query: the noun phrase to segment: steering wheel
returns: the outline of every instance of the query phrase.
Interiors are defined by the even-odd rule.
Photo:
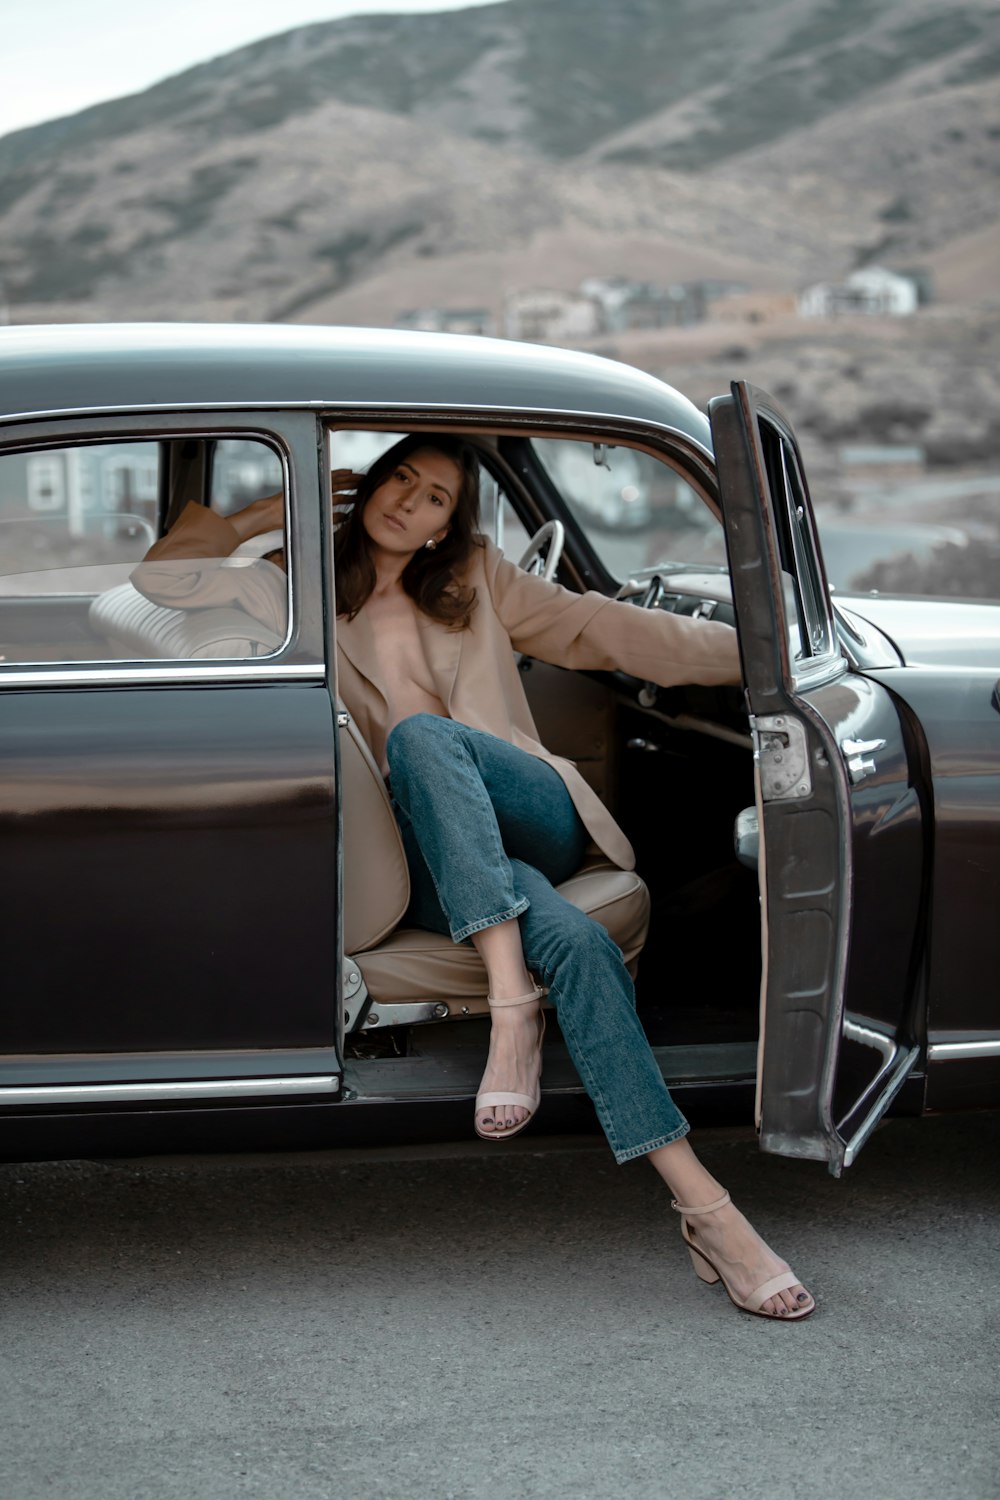
[[[549,580],[553,578],[564,548],[565,540],[565,528],[559,520],[550,520],[542,525],[531,538],[519,561],[520,568]]]

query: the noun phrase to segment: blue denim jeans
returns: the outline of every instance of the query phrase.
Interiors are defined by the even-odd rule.
[[[406,922],[462,941],[478,931],[514,918],[518,919],[527,966],[546,986],[572,1059],[594,1105],[618,1163],[682,1138],[690,1129],[667,1090],[636,1013],[634,988],[620,951],[603,928],[553,889],[580,868],[588,836],[564,784],[554,768],[503,740],[442,717],[420,713],[402,721],[391,731],[386,748],[393,804],[407,854],[412,894]]]

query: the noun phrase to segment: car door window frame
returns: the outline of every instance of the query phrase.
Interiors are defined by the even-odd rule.
[[[827,682],[850,668],[835,625],[831,596],[814,521],[812,505],[797,440],[781,414],[762,400],[757,408],[758,436],[778,524],[778,551],[783,572],[789,586],[785,591],[786,605],[794,601],[794,619],[789,618],[789,634],[794,631],[801,649],[795,650],[789,638],[787,685],[790,689],[801,689]]]

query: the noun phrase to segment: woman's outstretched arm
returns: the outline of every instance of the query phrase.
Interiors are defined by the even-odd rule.
[[[594,591],[578,594],[520,569],[489,543],[485,560],[487,577],[497,615],[517,650],[559,666],[597,670],[621,670],[664,687],[686,684],[719,685],[741,683],[741,672],[736,630],[722,623],[638,608],[632,603],[610,599]]]

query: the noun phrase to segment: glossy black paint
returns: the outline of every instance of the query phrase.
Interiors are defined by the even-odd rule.
[[[993,701],[996,669],[961,671],[940,668],[917,671],[894,669],[878,676],[909,709],[925,745],[924,778],[932,808],[934,833],[927,997],[928,1041],[956,1039],[963,1033],[995,1034],[1000,1027],[1000,837],[1000,715]],[[1000,1059],[992,1059],[992,1093],[985,1091],[978,1102],[991,1103],[1000,1082]],[[930,1066],[929,1101],[938,1104],[936,1079],[943,1069]],[[980,1064],[979,1073],[985,1076],[991,1069]]]
[[[0,928],[4,955],[3,1052],[54,1055],[78,1053],[231,1052],[246,1048],[333,1048],[335,1041],[336,812],[331,704],[325,687],[277,683],[272,687],[164,687],[4,694],[0,700]],[[204,1071],[204,1060],[190,1060],[174,1076]],[[136,1055],[133,1077],[145,1077],[145,1062]]]
[[[917,1041],[919,1022],[916,1000],[921,986],[927,911],[926,870],[929,826],[919,792],[919,781],[894,700],[882,686],[854,672],[811,695],[811,703],[823,716],[835,746],[846,740],[882,739],[886,745],[872,758],[876,770],[851,789],[851,849],[850,936],[845,979],[846,1012],[837,1065],[833,1098],[833,1115],[839,1134],[847,1140],[861,1127],[881,1060],[877,1039],[890,1043],[899,1035]]]

